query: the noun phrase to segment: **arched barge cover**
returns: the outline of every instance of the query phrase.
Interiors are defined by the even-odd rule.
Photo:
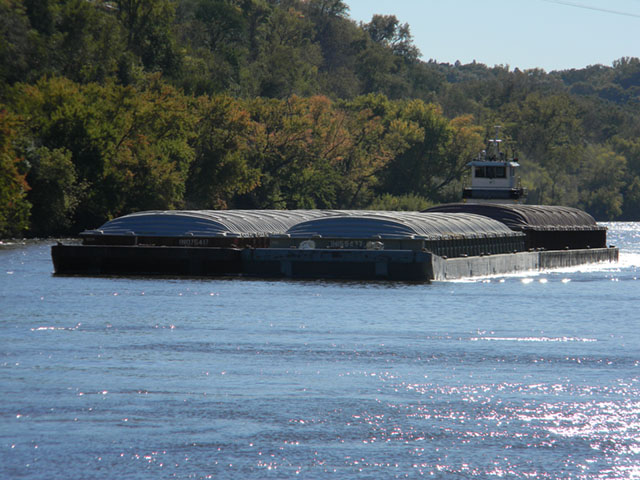
[[[292,237],[299,238],[311,238],[315,236],[321,236],[327,238],[389,238],[421,238],[432,240],[459,238],[507,237],[516,235],[506,225],[486,217],[464,213],[451,213],[385,212],[360,212],[352,214],[313,219],[301,222],[290,228],[286,233]]]
[[[462,212],[485,216],[496,220],[506,225],[513,230],[519,231],[528,230],[605,230],[605,227],[599,226],[591,215],[581,210],[572,207],[537,205],[521,205],[458,203],[453,203],[436,206],[423,211],[427,213],[437,212],[442,213],[458,213]]]
[[[80,235],[108,235],[121,236],[125,235],[167,237],[181,237],[185,236],[208,237],[228,236],[251,237],[282,233],[299,222],[328,215],[329,213],[318,210],[209,210],[186,211],[147,211],[130,214],[109,221],[97,229],[85,231]]]

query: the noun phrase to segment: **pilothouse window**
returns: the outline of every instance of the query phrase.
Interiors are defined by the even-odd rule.
[[[475,178],[506,178],[506,168],[503,166],[479,166],[475,168]]]

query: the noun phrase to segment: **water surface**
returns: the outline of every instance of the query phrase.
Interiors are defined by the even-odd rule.
[[[640,291],[640,223],[615,223],[610,225],[610,242],[622,247],[621,263],[521,275],[428,284],[101,277],[53,277],[48,241],[0,245],[0,479],[153,478],[404,478],[631,479],[640,477],[640,335],[638,326]]]

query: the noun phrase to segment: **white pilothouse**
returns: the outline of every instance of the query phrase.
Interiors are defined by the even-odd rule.
[[[489,140],[487,148],[480,153],[477,158],[467,164],[471,169],[471,187],[464,188],[463,193],[464,201],[468,203],[500,203],[505,204],[524,203],[527,194],[526,189],[521,187],[517,171],[520,166],[516,158],[508,159],[505,153],[500,149],[502,141],[498,136],[496,131],[496,138]]]

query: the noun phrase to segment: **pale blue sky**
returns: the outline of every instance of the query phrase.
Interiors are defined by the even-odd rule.
[[[410,25],[415,44],[421,51],[423,60],[433,59],[439,62],[454,63],[457,59],[466,64],[475,61],[489,65],[508,65],[512,69],[542,68],[547,71],[580,68],[596,64],[611,65],[613,61],[625,56],[640,57],[640,0],[386,0],[344,0],[350,8],[349,14],[352,20],[369,22],[373,14],[395,15],[401,22]]]

